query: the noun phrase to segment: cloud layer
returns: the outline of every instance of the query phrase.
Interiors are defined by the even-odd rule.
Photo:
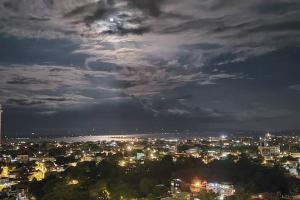
[[[101,108],[110,105],[116,113],[122,113],[129,108],[136,111],[135,118],[125,117],[124,123],[131,127],[139,123],[138,118],[154,122],[157,120],[167,124],[176,124],[177,120],[183,120],[183,124],[192,126],[200,122],[206,122],[216,127],[233,127],[237,123],[246,128],[270,128],[271,121],[286,117],[289,121],[282,122],[284,128],[299,117],[295,112],[300,109],[295,103],[299,98],[299,76],[297,79],[300,28],[300,3],[296,0],[245,1],[233,0],[212,0],[208,1],[186,0],[60,0],[2,0],[0,4],[0,41],[3,47],[0,51],[0,90],[1,102],[16,113],[30,108],[39,115],[59,115],[70,110],[83,110],[93,106],[107,115]],[[266,121],[265,125],[258,123],[260,119]],[[111,116],[112,121],[119,116]]]

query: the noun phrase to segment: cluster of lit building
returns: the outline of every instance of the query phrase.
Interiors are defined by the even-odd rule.
[[[138,164],[142,164],[147,160],[158,160],[167,155],[171,155],[175,163],[179,157],[194,157],[202,159],[203,163],[208,163],[214,160],[226,159],[230,156],[237,160],[243,153],[256,160],[261,160],[261,164],[271,166],[275,164],[279,164],[286,169],[287,173],[299,177],[300,137],[294,136],[275,136],[267,133],[264,137],[234,136],[230,137],[225,136],[215,137],[179,139],[172,139],[136,137],[114,140],[86,142],[60,142],[56,141],[38,142],[33,142],[29,140],[8,140],[1,146],[0,167],[0,194],[3,195],[16,197],[20,200],[25,200],[28,188],[28,184],[32,181],[40,181],[50,175],[59,173],[65,171],[67,168],[76,166],[79,162],[94,161],[98,163],[104,159],[113,156],[118,156],[120,166],[128,168],[133,167]],[[177,195],[183,191],[193,193],[203,189],[214,192],[219,194],[220,199],[233,194],[235,190],[233,185],[228,183],[210,183],[201,181],[197,181],[192,183],[184,183],[179,179],[173,179],[170,184],[170,191],[172,195]],[[76,184],[76,180],[70,180],[70,184]]]
[[[204,181],[198,178],[196,178],[190,183],[186,183],[180,179],[173,179],[171,182],[171,194],[175,196],[179,194],[184,192],[188,192],[190,194],[190,198],[195,194],[199,193],[203,190],[217,194],[219,199],[222,200],[226,197],[234,195],[235,191],[235,189],[233,185],[229,183],[222,183],[210,182]]]

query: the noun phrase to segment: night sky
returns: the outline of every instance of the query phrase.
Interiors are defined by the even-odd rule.
[[[0,101],[4,108],[3,119],[4,133],[10,136],[35,133],[41,134],[69,134],[73,133],[90,134],[179,131],[193,131],[198,132],[228,130],[256,130],[267,131],[293,129],[300,129],[300,0],[253,0],[249,1],[235,0],[0,0]]]

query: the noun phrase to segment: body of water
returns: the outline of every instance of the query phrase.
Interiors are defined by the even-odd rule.
[[[32,138],[10,138],[5,140],[9,142],[17,141],[21,141],[40,142],[47,142],[45,141],[51,142],[55,141],[60,142],[91,142],[112,141],[131,141],[139,139],[145,139],[150,138],[155,139],[153,138],[162,139],[169,139],[186,138],[190,138],[193,136],[189,135],[171,134],[134,134],[130,135],[95,135],[85,136],[65,137],[38,137]]]

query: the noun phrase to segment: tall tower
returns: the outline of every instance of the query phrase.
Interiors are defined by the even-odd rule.
[[[2,111],[2,106],[0,103],[0,147],[2,143],[2,131],[1,133],[2,129],[1,130],[2,127],[2,115],[3,109]]]

